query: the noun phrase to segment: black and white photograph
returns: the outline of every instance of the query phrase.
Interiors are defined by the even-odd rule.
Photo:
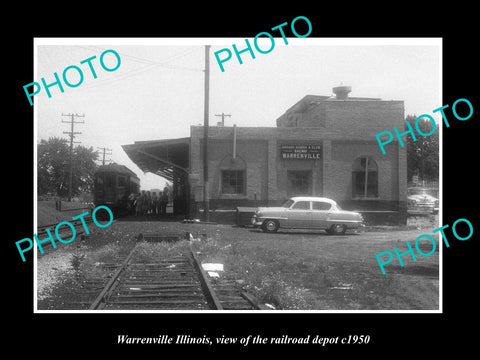
[[[265,43],[243,39],[178,39],[178,44],[160,39],[120,39],[78,40],[37,39],[37,78],[43,75],[39,95],[35,95],[37,126],[37,234],[42,244],[36,249],[37,311],[321,311],[441,311],[441,273],[438,235],[431,232],[440,227],[439,125],[442,114],[433,112],[441,101],[441,39],[323,39],[264,37]],[[273,49],[266,55],[257,50]],[[60,80],[54,84],[56,70]]]
[[[462,3],[423,9],[406,3],[377,7],[372,4],[324,3],[295,8],[279,4],[265,12],[244,3],[200,10],[184,3],[180,12],[160,6],[110,4],[105,14],[98,4],[58,8],[28,5],[5,25],[6,105],[3,175],[5,223],[3,295],[6,302],[6,350],[33,350],[38,357],[176,357],[219,358],[265,354],[270,358],[308,355],[325,358],[349,356],[435,356],[451,351],[465,355],[476,343],[474,324],[478,225],[475,163],[478,107],[474,11]]]

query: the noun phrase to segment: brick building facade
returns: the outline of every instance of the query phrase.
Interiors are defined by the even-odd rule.
[[[404,125],[404,101],[386,101],[375,98],[361,98],[349,97],[350,87],[341,86],[333,89],[336,96],[324,96],[306,95],[276,120],[277,127],[239,127],[209,126],[208,151],[208,191],[211,210],[233,210],[240,206],[253,206],[276,205],[292,196],[301,195],[321,196],[335,199],[343,209],[361,211],[369,223],[406,223],[407,174],[406,149],[395,142],[390,143],[386,156],[382,154],[374,135],[396,125],[400,130]],[[185,145],[183,175],[177,172],[175,179],[192,213],[198,212],[203,202],[203,126],[191,126],[191,138],[177,139]],[[161,149],[163,143],[159,140],[155,157],[158,163],[164,158],[164,171],[168,170],[168,164],[176,164],[166,157]],[[135,162],[131,149],[127,153]],[[156,148],[154,144],[149,153]]]

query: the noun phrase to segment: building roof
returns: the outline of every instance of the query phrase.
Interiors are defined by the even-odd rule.
[[[379,108],[388,106],[394,107],[398,104],[403,104],[403,101],[393,100],[382,100],[381,98],[363,97],[354,97],[348,96],[352,89],[350,86],[340,85],[332,89],[334,95],[329,96],[321,95],[306,95],[288,109],[280,116],[276,120],[277,127],[284,127],[288,128],[301,127],[325,127],[325,125],[332,114],[339,114],[342,110],[348,111],[358,107],[358,114],[364,114],[363,110],[370,111],[374,108]]]
[[[115,163],[110,163],[112,164],[102,165],[97,168],[96,173],[106,172],[110,172],[123,173],[134,177],[138,179],[137,175],[132,171],[126,167],[126,166]]]
[[[295,112],[303,112],[307,110],[311,105],[316,105],[323,102],[342,102],[349,101],[347,102],[360,101],[385,101],[380,98],[362,97],[348,97],[343,99],[339,99],[335,96],[313,95],[306,95],[289,108],[286,110],[284,114]]]
[[[144,172],[150,172],[158,175],[172,182],[188,173],[189,161],[189,155],[190,137],[184,138],[145,141],[138,141],[133,144],[122,145],[123,149],[132,161]]]

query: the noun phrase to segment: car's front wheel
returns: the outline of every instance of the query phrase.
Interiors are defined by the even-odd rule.
[[[262,225],[262,230],[265,232],[274,233],[272,232],[277,232],[279,228],[279,224],[278,221],[270,219],[268,219],[264,221]]]
[[[345,234],[346,230],[346,226],[342,224],[333,224],[330,228],[326,230],[328,234],[335,235],[341,235]]]

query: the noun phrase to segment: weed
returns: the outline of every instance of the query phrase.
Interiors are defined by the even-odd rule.
[[[70,262],[72,269],[73,269],[75,278],[78,279],[81,277],[81,269],[82,261],[84,260],[85,256],[85,254],[80,254],[76,252],[74,254],[73,252]]]
[[[293,310],[308,309],[308,304],[305,298],[306,289],[295,287],[283,280],[281,274],[268,274],[261,279],[260,283],[256,286],[257,298],[260,302],[273,304],[277,309]]]
[[[165,258],[179,256],[186,253],[185,252],[188,246],[188,241],[182,240],[183,241],[171,242],[143,242],[138,244],[134,256],[134,261],[143,262],[154,262]]]

